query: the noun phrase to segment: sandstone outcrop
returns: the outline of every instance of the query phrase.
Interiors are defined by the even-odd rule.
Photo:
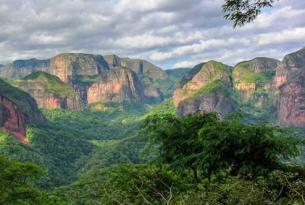
[[[186,115],[197,112],[216,112],[222,117],[229,113],[234,112],[236,106],[234,101],[231,95],[232,84],[230,67],[219,62],[213,61],[208,61],[210,62],[200,64],[196,66],[183,78],[181,83],[180,88],[176,89],[173,95],[173,100],[174,104],[177,108],[177,115]]]
[[[28,93],[35,99],[37,103],[40,108],[55,109],[59,108],[60,109],[64,109],[83,110],[83,104],[80,97],[74,90],[72,86],[62,81],[56,76],[43,72],[39,71],[31,74],[22,80],[18,80],[12,81],[12,84]]]
[[[99,75],[103,72],[105,72],[109,70],[108,64],[107,63],[102,56],[99,55],[83,54],[67,53],[65,54],[61,54],[54,57],[50,60],[50,68],[51,74],[52,74],[59,77],[62,81],[66,82],[70,82],[72,81],[79,76],[94,76]]]
[[[26,144],[29,143],[28,139],[26,137],[26,123],[41,123],[45,121],[44,117],[38,109],[37,105],[34,99],[32,98],[26,93],[18,89],[11,86],[4,81],[0,80],[0,128],[9,133]]]
[[[282,125],[298,126],[303,127],[305,126],[305,47],[303,49],[285,56],[277,71],[275,79],[275,84],[279,90],[278,109],[278,122]]]
[[[87,98],[88,104],[96,103],[101,102],[105,103],[114,102],[130,102],[134,101],[139,102],[143,102],[144,98],[143,91],[141,84],[138,79],[136,74],[128,68],[117,68],[115,69],[110,69],[110,71],[100,76],[93,84],[89,86],[87,94]]]

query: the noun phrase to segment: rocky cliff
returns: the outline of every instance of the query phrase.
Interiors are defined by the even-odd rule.
[[[24,92],[16,88],[11,86],[4,81],[0,80],[0,126],[3,130],[8,132],[15,137],[21,140],[25,143],[30,143],[26,137],[26,123],[41,123],[45,120],[43,116],[39,110],[35,101],[31,96]]]
[[[83,110],[83,104],[80,97],[74,90],[72,86],[62,81],[57,77],[45,72],[39,71],[31,74],[27,76],[22,80],[17,80],[11,81],[11,84],[25,91],[31,95],[35,99],[37,103],[40,108],[54,109],[58,108],[65,109]]]
[[[259,57],[252,60],[239,63],[234,67],[232,74],[234,81],[234,86],[237,92],[242,103],[251,103],[258,108],[262,108],[268,104],[272,98],[272,94],[273,90],[272,85],[276,70],[280,62],[278,60],[270,58]]]
[[[12,63],[5,66],[0,69],[0,77],[3,78],[12,78],[17,79],[22,78],[34,72],[38,71],[42,71],[49,72],[50,65],[50,61],[48,60],[28,59],[30,60],[17,60]]]
[[[109,70],[108,64],[107,63],[102,56],[98,55],[85,54],[67,53],[65,54],[61,54],[54,57],[50,60],[50,68],[51,74],[52,74],[59,77],[62,81],[66,82],[70,82],[72,81],[79,76],[94,76],[99,75],[103,72],[105,72]]]
[[[194,67],[182,80],[180,84],[180,88],[176,89],[173,95],[173,100],[174,104],[177,108],[177,115],[185,115],[193,113],[202,111],[207,112],[216,112],[222,117],[229,113],[234,112],[236,109],[235,101],[233,99],[231,90],[232,90],[231,70],[230,67],[219,62],[213,61],[208,61],[210,62],[200,64]]]
[[[160,68],[147,61],[139,59],[125,58],[121,58],[115,55],[108,55],[104,57],[110,67],[114,68],[119,67],[125,67],[130,69],[136,73],[143,86],[145,96],[148,102],[161,102],[167,94],[166,92],[168,89],[169,84],[169,80],[168,76],[166,72]]]
[[[137,76],[134,72],[127,68],[114,68],[116,69],[111,69],[106,73],[102,75],[97,79],[96,79],[94,83],[88,87],[87,98],[88,104],[99,103],[99,102],[108,103],[114,102],[115,103],[136,101],[137,102],[143,102],[144,98],[143,88],[137,77]]]
[[[274,81],[275,86],[279,90],[278,109],[278,122],[283,125],[288,125],[305,127],[305,47],[303,49],[285,56],[278,69]]]

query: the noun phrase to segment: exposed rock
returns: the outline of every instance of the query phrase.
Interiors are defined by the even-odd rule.
[[[70,82],[78,76],[94,76],[99,75],[103,72],[105,72],[109,70],[108,64],[107,63],[102,56],[98,55],[84,54],[68,53],[66,54],[61,54],[54,57],[51,60],[50,66],[51,74],[58,76],[62,81],[66,82]]]
[[[231,95],[232,83],[231,77],[230,75],[231,71],[230,67],[219,62],[213,61],[208,61],[210,62],[200,64],[196,66],[183,78],[179,88],[175,90],[173,97],[173,101],[176,108],[177,106],[177,115],[187,115],[192,113],[201,112],[216,112],[222,117],[229,113],[236,111],[236,104]]]
[[[58,108],[65,109],[83,110],[83,104],[80,97],[74,90],[72,86],[68,84],[63,82],[56,76],[43,72],[39,71],[32,74],[28,76],[23,80],[18,80],[11,82],[14,85],[25,91],[31,95],[35,99],[37,103],[40,108],[54,109]]]
[[[0,81],[0,126],[3,130],[8,132],[16,138],[22,140],[25,144],[30,143],[26,137],[26,123],[41,123],[45,121],[44,117],[38,109],[35,100],[26,93],[18,89],[13,87],[1,80]]]
[[[257,107],[262,108],[266,102],[267,104],[269,95],[268,94],[272,89],[272,83],[275,75],[275,71],[278,66],[280,62],[278,60],[270,58],[259,57],[252,60],[239,63],[235,66],[233,71],[234,87],[239,92],[240,99],[243,103],[254,102],[253,105]]]
[[[216,80],[221,80],[230,87],[232,85],[230,73],[231,72],[229,66],[223,64],[215,61],[208,61],[210,62],[200,64],[196,66],[183,78],[181,83],[180,84],[180,88],[176,89],[173,95],[173,101],[175,106],[178,107],[179,103],[184,100],[192,96],[193,96],[194,92],[195,92],[211,83]]]
[[[145,95],[148,101],[153,102],[161,102],[163,99],[163,94],[167,89],[169,81],[168,77],[165,71],[149,62],[144,60],[138,59],[125,58],[121,58],[115,55],[108,55],[104,56],[105,60],[106,60],[110,67],[114,68],[119,67],[125,67],[130,69],[134,71],[143,85]],[[159,95],[155,94],[159,93]]]
[[[279,89],[278,117],[278,122],[283,125],[301,126],[304,127],[305,125],[305,63],[305,48],[288,55],[284,57],[284,58],[276,73],[275,84]]]
[[[222,81],[218,80],[213,82],[197,92],[191,97],[184,100],[180,102],[177,108],[177,115],[179,116],[191,114],[198,112],[216,112],[220,118],[224,118],[226,115],[237,111],[237,105],[232,96],[231,90]]]
[[[10,78],[19,79],[24,77],[34,72],[38,71],[42,71],[49,72],[49,69],[50,61],[48,60],[28,59],[30,60],[17,60],[12,63],[5,66],[0,69],[0,77],[5,78]]]
[[[117,69],[112,69],[108,72],[100,76],[100,78],[93,83],[88,89],[87,98],[88,104],[96,103],[101,102],[105,103],[112,102],[126,102],[135,101],[139,102],[143,101],[144,96],[143,95],[143,89],[135,73],[129,69],[125,68],[115,68]]]

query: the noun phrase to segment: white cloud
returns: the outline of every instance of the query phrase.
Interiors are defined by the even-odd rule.
[[[149,59],[154,63],[171,67],[192,66],[207,59],[212,59],[224,61],[224,63],[233,64],[237,61],[264,55],[279,58],[286,53],[305,46],[305,0],[279,0],[271,10],[264,13],[255,21],[242,28],[233,29],[231,23],[223,19],[221,8],[223,0],[92,0],[51,0],[47,1],[27,0],[0,0],[0,63],[5,63],[14,59],[31,57],[42,58],[48,58],[60,52],[82,52],[103,54],[114,53],[124,56],[136,56]]]
[[[305,27],[301,27],[303,28],[296,28],[284,30],[280,32],[272,32],[264,34],[259,35],[258,40],[258,45],[262,45],[279,44],[286,43],[299,42],[305,44]]]
[[[179,62],[173,65],[173,68],[179,68],[192,67],[197,63],[193,61],[181,61],[183,62]]]

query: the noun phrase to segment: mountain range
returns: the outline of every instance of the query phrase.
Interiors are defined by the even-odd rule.
[[[98,110],[105,110],[114,105],[118,105],[119,109],[124,110],[123,103],[137,104],[159,104],[168,98],[172,99],[177,115],[182,116],[199,112],[217,112],[222,119],[228,114],[238,112],[250,121],[268,122],[281,125],[303,127],[305,126],[305,48],[284,56],[282,61],[265,57],[258,57],[251,60],[238,63],[233,67],[214,60],[201,63],[192,68],[164,70],[145,60],[128,58],[124,58],[114,55],[107,56],[75,53],[65,53],[46,60],[31,59],[27,60],[17,60],[0,68],[0,77],[4,80],[0,80],[0,126],[13,135],[24,140],[25,136],[25,128],[24,124],[36,121],[43,121],[43,117],[38,108],[53,109],[57,108],[64,109],[83,110],[89,107]]]

